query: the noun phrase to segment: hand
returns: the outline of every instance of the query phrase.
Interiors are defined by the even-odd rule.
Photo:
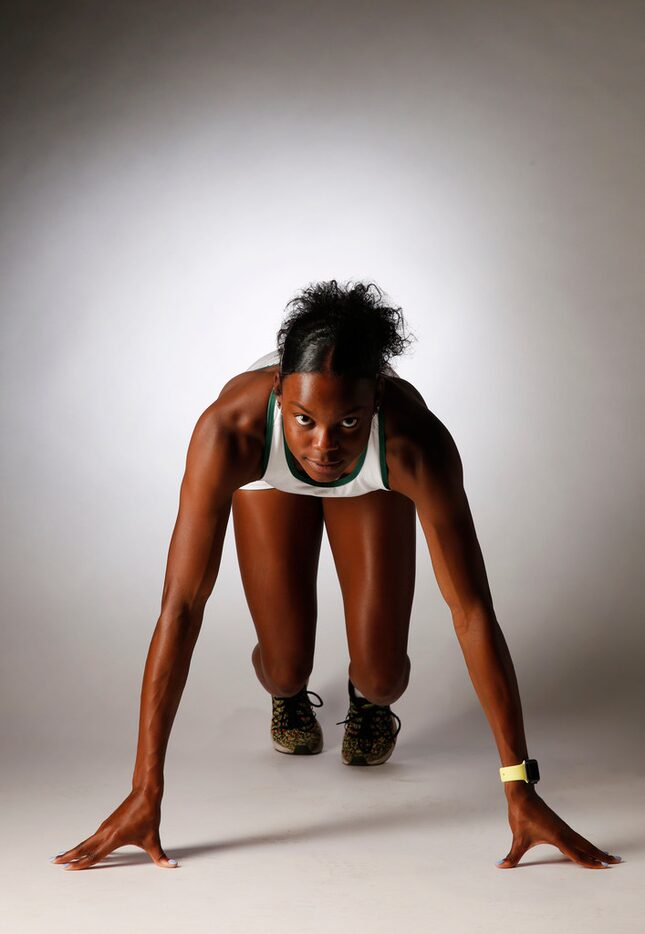
[[[539,844],[551,844],[560,849],[563,854],[583,867],[599,869],[610,868],[602,863],[620,863],[621,857],[613,856],[595,846],[567,825],[539,796],[533,786],[521,785],[512,782],[519,787],[508,791],[508,815],[513,837],[512,846],[507,856],[496,865],[503,869],[515,867],[528,849]]]
[[[160,814],[160,800],[143,792],[133,790],[121,804],[100,826],[94,834],[73,848],[53,858],[52,862],[64,865],[65,870],[79,870],[88,868],[103,859],[114,850],[126,845],[135,845],[145,850],[156,865],[165,868],[177,868],[177,861],[168,858],[161,846],[159,834]]]

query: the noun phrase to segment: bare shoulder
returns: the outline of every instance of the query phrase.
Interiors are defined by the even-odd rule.
[[[431,475],[438,477],[458,476],[461,472],[461,462],[454,439],[446,426],[428,407],[419,391],[409,382],[399,378],[387,377],[383,404],[385,420],[386,455],[390,488],[415,500],[420,484],[426,484]]]
[[[233,377],[223,387],[213,405],[220,416],[232,431],[243,435],[256,436],[264,443],[267,403],[273,384],[276,367],[259,370],[246,371]]]
[[[231,476],[238,486],[260,477],[265,436],[267,403],[273,382],[273,370],[264,369],[237,374],[224,385],[218,397],[199,416],[193,432],[190,446],[204,453],[217,448],[224,452]]]

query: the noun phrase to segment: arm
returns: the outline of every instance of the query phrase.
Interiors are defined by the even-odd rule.
[[[414,501],[427,543],[439,588],[451,611],[454,626],[473,686],[492,730],[502,766],[521,763],[528,755],[518,683],[508,647],[495,613],[482,555],[463,483],[462,462],[452,436],[435,416],[428,412],[423,415],[424,433],[409,473],[397,487]],[[513,843],[508,856],[499,862],[506,868],[515,866],[527,849],[539,843],[552,843],[571,859],[589,868],[602,868],[602,861],[621,861],[599,849],[571,829],[541,799],[534,786],[521,781],[510,781],[503,784],[508,804],[509,821],[513,832]]]
[[[120,846],[134,843],[146,850],[157,865],[172,868],[177,862],[168,859],[160,845],[159,830],[165,754],[173,722],[187,678],[192,654],[200,629],[206,604],[217,578],[233,492],[247,478],[237,462],[235,440],[224,426],[215,402],[198,420],[190,441],[180,495],[179,511],[170,544],[163,590],[161,610],[151,641],[145,665],[141,695],[137,751],[131,792],[91,837],[54,860],[70,869],[83,869],[92,865]]]
[[[421,458],[415,497],[415,504],[429,550],[434,572],[441,592],[450,609],[456,634],[476,693],[492,730],[502,766],[517,764],[528,756],[518,684],[508,647],[496,617],[483,559],[468,501],[464,490],[461,460],[453,440],[445,428],[435,425],[435,443]],[[508,794],[533,792],[535,787],[522,782],[507,782],[503,787]]]
[[[232,492],[237,488],[230,439],[212,415],[202,418],[197,424],[188,449],[185,474],[181,486],[179,511],[170,543],[162,596],[161,613],[152,637],[144,671],[139,722],[139,734],[132,789],[148,789],[160,798],[163,791],[163,769],[167,744],[174,719],[187,678],[192,655],[200,630],[206,604],[217,578],[230,511]]]

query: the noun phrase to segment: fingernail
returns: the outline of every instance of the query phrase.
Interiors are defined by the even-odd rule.
[[[610,864],[605,862],[601,861],[601,863],[604,867],[609,868]]]
[[[505,858],[501,859],[496,862],[496,865],[500,865],[501,863],[505,861]]]
[[[58,858],[57,856],[51,856],[53,857],[49,858],[49,861],[52,862]]]
[[[178,864],[176,859],[172,858],[170,858],[169,860],[168,858],[168,863],[172,865],[176,865]]]
[[[619,861],[622,861],[622,857],[620,856],[614,856],[613,858]]]
[[[64,865],[63,863],[63,868],[69,867],[70,863],[65,863]]]

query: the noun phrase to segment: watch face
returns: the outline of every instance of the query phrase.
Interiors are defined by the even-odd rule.
[[[536,759],[527,759],[525,762],[525,767],[526,771],[527,779],[529,783],[536,783],[540,778],[538,763]]]

